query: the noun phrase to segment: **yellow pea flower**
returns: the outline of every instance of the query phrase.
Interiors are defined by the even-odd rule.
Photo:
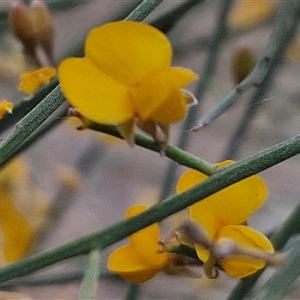
[[[13,105],[14,107],[13,103],[6,100],[4,100],[0,102],[0,121],[3,118],[4,114],[8,112],[8,113],[12,113]]]
[[[50,67],[44,67],[31,72],[24,73],[20,75],[21,81],[19,85],[18,90],[26,93],[31,96],[43,85],[49,83],[52,78],[56,75],[56,71],[54,68]]]
[[[275,1],[271,0],[241,0],[237,1],[230,13],[228,22],[230,27],[237,28],[243,28],[247,27],[252,26],[270,17],[275,14],[276,8]]]
[[[67,58],[60,65],[58,69],[58,76],[63,91],[68,101],[85,117],[97,123],[112,125],[132,124],[123,129],[126,138],[132,134],[133,120],[138,120],[145,124],[151,134],[155,125],[163,124],[162,131],[168,132],[165,126],[183,119],[186,113],[187,93],[180,90],[185,86],[197,78],[196,74],[188,69],[171,67],[172,53],[172,47],[166,36],[157,29],[145,23],[129,21],[117,21],[92,29],[85,42],[85,58]]]
[[[261,233],[252,229],[245,225],[247,220],[262,204],[266,200],[267,194],[267,188],[265,183],[260,177],[255,175],[234,184],[216,193],[189,207],[190,214],[190,218],[204,230],[208,238],[213,244],[230,239],[238,245],[255,250],[265,251],[268,253],[274,253],[273,247],[269,240]],[[254,273],[265,266],[264,260],[249,256],[240,254],[233,254],[223,258],[218,262],[229,276],[237,278],[241,278]],[[189,170],[181,176],[177,184],[177,192],[181,193],[204,181],[208,176],[196,170]],[[212,256],[211,249],[207,249],[197,243],[195,246],[198,258],[206,264],[211,264],[216,262]],[[223,167],[233,163],[233,161],[225,161],[215,165],[219,167]]]
[[[113,272],[117,273],[125,279],[134,283],[141,283],[150,279],[167,266],[171,262],[172,254],[164,252],[165,253],[157,253],[162,248],[157,242],[160,237],[160,232],[158,224],[155,223],[129,236],[130,244],[121,247],[112,252],[108,260],[108,269]],[[141,213],[147,209],[145,206],[139,205],[135,205],[128,209],[125,215],[125,219],[128,219],[136,215]]]

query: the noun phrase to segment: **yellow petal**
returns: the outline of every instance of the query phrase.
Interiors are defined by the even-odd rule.
[[[12,110],[14,106],[13,103],[6,100],[4,100],[0,102],[0,120],[2,119],[4,114],[8,112],[8,113],[12,113]]]
[[[25,92],[26,93],[30,95],[33,95],[41,85],[46,84],[48,84],[52,78],[56,75],[56,71],[54,68],[46,67],[45,68],[41,68],[36,70],[32,72],[24,73],[20,76],[21,80],[19,87],[18,86],[19,91]]]
[[[127,88],[123,85],[109,77],[96,67],[92,61],[86,58],[70,58],[63,61],[60,65],[58,71],[59,80],[63,91],[68,101],[86,117],[94,122],[106,124],[119,124],[134,118],[134,112],[130,101],[127,95]]]
[[[229,238],[233,240],[237,243],[243,246],[259,250],[263,250],[269,253],[273,253],[274,251],[273,247],[270,241],[261,233],[253,229],[246,226],[240,225],[233,225],[231,226],[226,226],[221,229],[216,236],[216,240],[223,238]],[[265,266],[265,262],[263,260],[243,255],[233,255],[222,259],[222,265],[224,269],[229,276],[237,278],[241,278],[250,275],[254,273]]]
[[[169,262],[170,255],[167,253],[157,253],[162,248],[157,242],[160,237],[160,232],[158,224],[156,223],[151,225],[131,235],[130,235],[129,239],[131,243],[141,254],[150,264],[156,268],[161,269]],[[125,217],[127,219],[141,213],[147,209],[145,206],[135,205],[137,206],[133,206],[127,210]]]
[[[126,85],[130,85],[141,79],[148,73],[157,69],[170,66],[172,57],[172,49],[169,41],[165,35],[157,29],[145,23],[128,21],[120,21],[106,24],[92,30],[89,34],[86,41],[85,48],[86,56],[93,60],[94,64],[106,74],[118,81]]]
[[[126,245],[119,248],[112,252],[108,259],[108,268],[109,270],[117,273],[125,279],[131,282],[136,283],[141,283],[146,281],[152,278],[152,277],[161,270],[154,267],[146,260],[144,258],[136,247],[131,245]]]
[[[276,11],[276,7],[274,1],[270,0],[241,0],[237,1],[235,5],[231,11],[229,17],[229,25],[236,28],[252,26],[262,21],[267,18],[271,17]]]
[[[150,73],[134,85],[129,88],[129,94],[139,118],[143,121],[148,121],[150,120],[156,123],[160,123],[165,124],[177,122],[183,119],[186,113],[186,103],[185,98],[180,90],[183,87],[197,78],[197,75],[188,69],[178,68],[170,68],[166,69],[160,69]]]
[[[3,236],[3,257],[6,263],[11,263],[16,261],[20,259],[25,256],[28,252],[33,242],[34,234],[33,230],[26,220],[14,207],[10,199],[1,197],[0,200],[0,231]]]
[[[214,237],[217,231],[226,225],[237,225],[245,222],[264,201],[267,195],[267,188],[263,180],[258,176],[251,176],[220,191],[191,206],[190,209],[190,217],[194,220],[206,230],[210,238]],[[208,178],[208,176],[195,170],[189,170],[180,177],[177,186],[177,192],[183,192]],[[231,161],[227,161],[217,164],[218,167],[223,167],[234,162]]]

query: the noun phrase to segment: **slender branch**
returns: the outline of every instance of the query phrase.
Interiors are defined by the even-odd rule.
[[[163,0],[144,0],[141,4],[128,15],[125,19],[125,20],[129,20],[142,21],[160,4]]]
[[[87,266],[82,282],[79,294],[79,299],[82,300],[90,299],[94,299],[95,294],[98,281],[98,279],[100,272],[100,254],[99,250],[94,250],[89,253]]]
[[[293,235],[299,233],[300,229],[300,205],[298,205],[281,225],[272,235],[270,239],[273,245],[276,250],[281,250]],[[253,275],[240,281],[238,285],[232,290],[227,300],[244,299],[260,277],[265,269],[259,271]]]
[[[0,127],[0,133],[4,132],[6,130],[10,127],[14,125],[31,110],[44,98],[56,87],[58,83],[57,79],[53,79],[49,84],[42,88],[34,95],[32,99],[28,100],[19,100],[19,102],[15,105],[13,110],[13,114],[5,114],[3,119],[1,120]]]
[[[65,102],[65,98],[61,92],[59,86],[56,86],[43,100],[22,119],[16,126],[13,132],[4,140],[0,146],[0,166],[4,165],[10,157],[18,148],[38,127],[57,109]]]
[[[168,11],[159,16],[154,20],[150,23],[159,29],[165,33],[166,33],[172,29],[178,21],[179,20],[184,16],[184,14],[191,10],[193,7],[199,4],[204,2],[206,0],[188,0],[180,2],[179,3],[179,4]]]
[[[195,122],[199,109],[201,101],[208,87],[212,77],[214,73],[215,68],[217,64],[222,42],[226,36],[227,32],[227,27],[226,25],[229,11],[233,2],[232,0],[226,0],[221,3],[220,8],[220,12],[218,18],[218,22],[215,29],[211,40],[209,44],[208,52],[208,57],[205,62],[199,83],[196,89],[195,96],[198,100],[198,105],[189,109],[188,115],[184,122],[182,126],[182,130],[178,140],[176,144],[180,149],[186,149],[190,136],[190,132],[187,132]],[[163,189],[160,200],[165,199],[170,193],[174,187],[172,183],[176,177],[177,164],[171,161],[167,168],[165,177],[165,181],[163,183]]]
[[[263,104],[263,100],[273,80],[279,65],[281,62],[286,50],[297,31],[300,19],[300,9],[298,13],[292,21],[291,19],[291,27],[287,29],[286,34],[283,38],[274,56],[274,58],[267,73],[258,89],[254,94],[249,102],[249,104],[233,136],[229,141],[227,150],[225,152],[224,159],[231,158],[236,156],[240,147],[243,142],[251,124],[256,115]]]
[[[171,145],[167,145],[165,151],[165,155],[177,163],[200,171],[208,175],[212,175],[217,170],[215,166],[177,147]],[[155,142],[151,139],[145,136],[140,134],[136,134],[135,139],[135,143],[140,146],[156,152],[160,153],[161,149],[160,145]],[[95,123],[91,123],[88,128],[95,130],[112,135],[116,137],[122,138],[119,132],[116,127],[112,126],[103,125]]]
[[[101,231],[83,237],[70,243],[64,245],[35,255],[24,259],[0,269],[0,282],[26,275],[63,260],[79,255],[87,253],[95,249],[103,249],[121,240],[135,232],[156,222],[159,222],[171,215],[174,214],[222,189],[239,181],[264,170],[285,160],[300,153],[300,134],[288,140],[280,143],[259,153],[242,160],[227,167],[221,169],[202,183],[183,193],[171,197],[154,205],[146,211],[132,218],[115,224]]]
[[[282,266],[265,284],[262,288],[255,296],[255,300],[274,299],[281,299],[290,291],[290,287],[299,276],[300,274],[300,268],[298,267],[300,258],[300,250],[299,252],[300,244],[299,240],[287,254],[285,263]]]
[[[240,98],[241,94],[242,95],[252,87],[261,84],[261,82],[266,75],[274,58],[274,56],[281,43],[283,38],[286,34],[286,30],[288,27],[290,20],[295,18],[299,13],[300,6],[298,2],[282,1],[279,9],[274,27],[271,35],[267,45],[261,57],[258,61],[255,67],[248,77],[245,78],[223,101],[213,109],[202,116],[198,121],[196,125],[192,130],[195,131],[199,130],[201,127],[208,124],[219,116],[225,111]]]
[[[0,146],[0,168],[5,164],[10,157],[27,138],[50,116],[59,106],[65,102],[65,98],[60,90],[59,84],[31,111],[22,119],[8,138],[4,140]],[[125,20],[142,20],[156,8],[163,0],[144,0]]]

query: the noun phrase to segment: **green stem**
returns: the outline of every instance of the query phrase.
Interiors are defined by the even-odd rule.
[[[128,15],[125,20],[143,21],[163,0],[144,0],[141,4]]]
[[[60,105],[64,103],[65,99],[58,85],[31,111],[18,123],[15,129],[8,138],[4,140],[0,146],[0,168],[7,162],[10,157],[25,140],[48,118]],[[145,0],[131,13],[130,13],[126,20],[132,20],[141,21],[153,11],[163,0]]]
[[[217,18],[218,21],[211,40],[209,43],[209,47],[207,52],[208,56],[205,61],[203,69],[200,73],[201,77],[195,92],[195,96],[198,100],[198,105],[189,109],[188,115],[185,120],[182,126],[182,130],[178,140],[176,144],[180,149],[186,149],[190,138],[190,132],[187,132],[193,125],[195,123],[199,110],[202,99],[209,85],[215,70],[218,60],[222,43],[227,33],[227,27],[226,25],[229,12],[233,1],[231,0],[225,0],[221,3],[220,12]],[[163,183],[163,188],[160,200],[162,200],[169,196],[174,187],[172,182],[174,182],[178,165],[171,161],[167,168],[165,177],[165,181]]]
[[[222,189],[239,181],[264,170],[285,160],[300,153],[300,134],[290,139],[280,143],[259,153],[226,167],[221,169],[200,184],[183,193],[171,197],[154,205],[146,211],[132,218],[115,224],[101,231],[86,236],[65,245],[46,251],[37,254],[0,269],[0,282],[28,274],[68,258],[87,253],[95,249],[103,249],[121,240],[135,232],[144,228],[156,222],[159,222],[171,215],[174,214]]]
[[[203,115],[198,121],[196,126],[192,130],[196,131],[201,127],[208,124],[219,116],[224,112],[234,103],[246,92],[253,86],[261,84],[261,82],[267,73],[274,58],[276,52],[279,47],[282,40],[286,33],[290,20],[295,18],[299,13],[300,6],[298,2],[282,1],[273,30],[267,45],[261,57],[258,61],[250,75],[243,80],[222,102],[210,111]]]
[[[87,266],[82,282],[79,294],[79,299],[82,300],[90,299],[94,299],[95,294],[98,281],[98,279],[100,272],[100,254],[99,250],[94,250],[89,253]]]
[[[255,300],[274,299],[281,299],[290,291],[290,287],[299,276],[300,274],[299,262],[300,260],[300,252],[299,250],[300,244],[299,240],[294,246],[287,254],[286,260],[280,269],[270,278],[259,292],[255,296]]]
[[[171,30],[182,17],[195,6],[199,4],[204,2],[206,0],[185,0],[187,1],[178,2],[178,5],[172,8],[168,11],[159,16],[154,20],[151,23],[151,24],[165,33],[166,33]]]
[[[211,175],[217,171],[217,169],[214,165],[207,162],[194,155],[191,154],[177,147],[171,145],[167,145],[165,151],[165,155],[179,164],[198,170],[208,175]],[[160,145],[155,142],[151,139],[145,136],[140,134],[136,134],[135,139],[135,143],[140,146],[153,151],[160,153],[161,149]],[[88,128],[98,131],[112,135],[116,137],[122,138],[115,126],[110,126],[93,123],[90,123]]]
[[[59,86],[56,86],[53,90],[18,123],[15,128],[13,132],[4,140],[0,146],[0,166],[4,165],[10,157],[27,138],[61,105],[65,102],[65,98],[61,92]]]
[[[130,284],[128,288],[127,293],[125,299],[126,300],[136,300],[140,291],[140,285],[138,284]]]
[[[273,245],[276,250],[281,250],[290,238],[292,236],[300,231],[300,205],[298,205],[281,225],[272,235],[270,239]],[[251,289],[256,283],[264,271],[265,269],[259,271],[253,275],[240,281],[238,285],[233,289],[230,295],[227,299],[230,300],[240,299],[244,299]]]

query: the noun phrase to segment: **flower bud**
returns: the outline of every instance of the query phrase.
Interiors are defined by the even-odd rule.
[[[51,65],[53,65],[53,21],[48,9],[42,0],[33,0],[29,6],[26,6],[20,1],[12,7],[9,13],[9,21],[12,32],[22,43],[24,48],[24,54],[37,65],[41,66],[42,64],[37,52],[37,47],[41,47],[45,53]]]
[[[238,84],[244,80],[251,72],[253,69],[255,64],[255,60],[252,51],[247,47],[238,47],[240,48],[236,49],[233,55],[231,63],[232,74],[233,78],[234,84]]]
[[[36,32],[36,37],[40,46],[41,46],[49,58],[49,59],[53,60],[53,44],[54,30],[52,17],[47,7],[43,1],[39,0],[33,0],[30,5],[31,15],[32,20],[35,26]]]
[[[32,21],[31,14],[27,6],[25,6],[23,2],[20,1],[13,5],[9,12],[9,24],[11,29],[13,33],[22,43],[24,47],[24,51],[29,55],[33,55],[35,47],[37,43],[35,33],[34,23]]]

